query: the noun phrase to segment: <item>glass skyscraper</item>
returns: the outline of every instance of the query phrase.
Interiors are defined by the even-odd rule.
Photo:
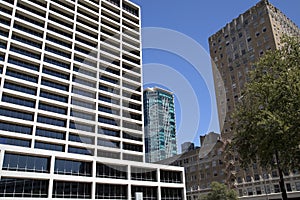
[[[166,90],[160,88],[154,87],[156,88],[148,88],[144,90],[144,108],[145,138],[146,158],[146,162],[156,162],[173,156],[177,154],[177,150],[175,118],[174,97],[172,93]]]
[[[144,146],[141,68],[141,34],[140,7],[127,0],[16,0],[0,0],[0,139],[0,197],[6,197],[10,199],[31,198],[108,199],[135,199],[136,193],[143,193],[143,199],[185,199],[184,178],[183,169],[144,163]]]

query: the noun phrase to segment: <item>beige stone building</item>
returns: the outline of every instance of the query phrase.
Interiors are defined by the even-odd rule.
[[[249,77],[249,71],[254,68],[254,64],[266,51],[280,48],[280,38],[284,35],[300,35],[300,30],[291,20],[275,7],[266,0],[261,0],[254,6],[233,20],[209,38],[210,53],[212,60],[214,80],[221,134],[223,140],[232,139],[231,115],[241,94],[243,88]],[[277,171],[263,170],[254,163],[253,166],[245,170],[240,168],[237,155],[226,154],[225,160],[226,182],[235,187],[241,199],[275,199],[281,196],[278,182],[279,176]],[[285,172],[286,189],[288,193],[289,198],[300,197],[300,178],[298,170]]]
[[[159,163],[164,164],[168,164],[177,166],[181,166],[185,168],[186,188],[187,193],[186,194],[188,200],[194,200],[199,199],[210,191],[210,185],[213,181],[225,183],[226,175],[223,170],[225,165],[223,160],[224,156],[224,143],[220,139],[220,135],[216,133],[210,133],[204,136],[200,136],[201,147],[196,148],[173,157],[159,162]]]
[[[253,63],[267,51],[281,47],[280,46],[280,37],[285,34],[290,35],[300,35],[300,30],[295,24],[278,9],[265,0],[262,0],[244,13],[240,15],[214,34],[209,39],[210,53],[213,63],[213,73],[214,77],[220,127],[223,139],[231,138],[232,134],[231,120],[230,116],[241,94],[241,90],[248,79],[248,73],[253,67]]]

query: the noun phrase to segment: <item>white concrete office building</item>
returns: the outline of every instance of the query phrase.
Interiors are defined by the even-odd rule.
[[[0,198],[13,199],[135,199],[142,194],[142,199],[185,199],[185,188],[183,168],[144,163],[143,108],[141,54],[141,34],[140,7],[126,0],[0,0],[0,7]]]

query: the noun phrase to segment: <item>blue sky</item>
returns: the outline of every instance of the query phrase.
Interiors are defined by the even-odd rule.
[[[211,131],[219,132],[218,122],[215,105],[214,96],[210,91],[208,84],[212,83],[212,75],[209,80],[205,80],[195,69],[189,61],[174,52],[170,52],[160,49],[150,49],[148,48],[143,50],[143,64],[146,66],[152,63],[156,63],[157,67],[161,66],[166,71],[160,74],[161,78],[148,74],[152,71],[154,65],[149,67],[144,70],[144,80],[147,80],[145,86],[151,86],[158,85],[166,89],[172,90],[172,88],[177,88],[171,84],[181,84],[180,80],[174,75],[169,76],[167,72],[171,68],[182,75],[187,83],[182,83],[187,88],[185,94],[180,91],[173,91],[175,95],[176,116],[179,142],[178,140],[179,145],[183,142],[192,140],[199,145],[199,136]],[[228,1],[216,0],[205,1],[197,0],[133,0],[131,1],[141,6],[142,16],[142,27],[160,27],[174,30],[191,38],[196,42],[203,47],[203,51],[209,52],[208,43],[208,37],[217,31],[239,15],[257,3],[259,1],[247,0],[226,0]],[[290,18],[295,23],[300,27],[300,16],[299,12],[300,4],[300,0],[271,0],[270,2],[278,8]],[[198,106],[191,101],[189,107],[187,107],[186,99],[193,98],[188,95],[189,89],[190,85],[196,96]],[[210,70],[211,66],[204,60],[202,67]],[[182,115],[183,109],[193,111]],[[153,84],[148,81],[153,78]],[[155,83],[158,78],[161,82]],[[177,79],[170,83],[173,81],[167,79]],[[198,122],[194,119],[199,118]],[[200,113],[198,117],[197,113]]]

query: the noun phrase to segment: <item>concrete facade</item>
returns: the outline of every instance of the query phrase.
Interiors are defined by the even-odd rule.
[[[13,199],[30,199],[34,198],[45,199],[135,199],[135,193],[143,193],[143,199],[185,199],[184,177],[183,168],[144,163],[143,102],[141,56],[141,32],[140,7],[126,0],[63,0],[38,1],[32,0],[6,0],[0,2],[0,116],[0,198]]]

